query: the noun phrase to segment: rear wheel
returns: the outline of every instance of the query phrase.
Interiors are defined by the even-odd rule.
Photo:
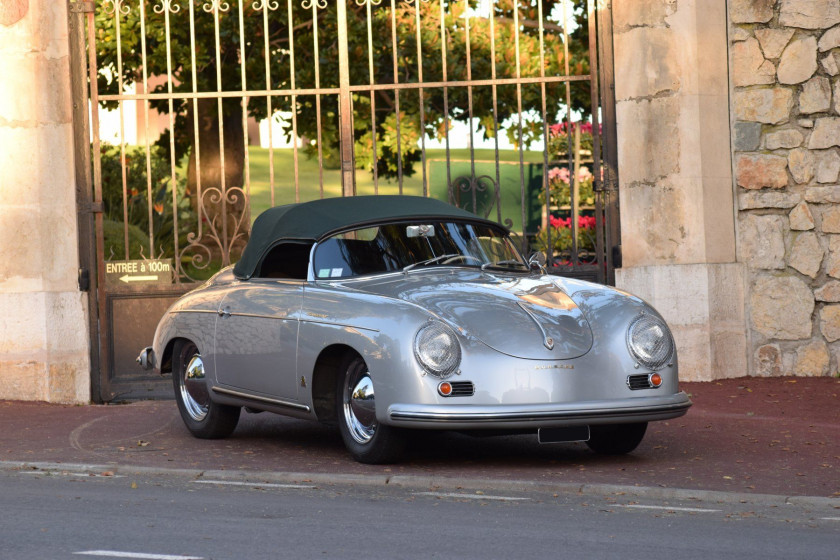
[[[337,380],[337,415],[339,422],[339,428],[346,447],[356,461],[371,464],[391,463],[398,459],[406,446],[402,430],[381,424],[377,420],[373,382],[364,360],[359,355],[352,355],[343,361]]]
[[[175,344],[173,355],[173,384],[177,403],[182,419],[193,436],[204,439],[215,439],[227,437],[233,432],[238,422],[240,411],[239,407],[217,404],[210,399],[208,387],[206,381],[203,360],[195,344],[190,341],[183,340]]]
[[[645,435],[647,423],[642,423],[607,425],[595,425],[590,427],[590,438],[586,443],[591,450],[599,454],[610,455],[620,455],[629,453],[635,450]]]

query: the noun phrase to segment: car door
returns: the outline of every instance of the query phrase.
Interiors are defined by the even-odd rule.
[[[300,311],[303,299],[304,282],[298,280],[252,279],[231,289],[221,302],[215,332],[215,369],[217,382],[224,387],[250,394],[278,399],[298,400],[298,391],[296,359]]]

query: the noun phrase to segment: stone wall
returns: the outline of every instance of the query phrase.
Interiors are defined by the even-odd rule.
[[[69,62],[67,3],[50,0],[1,0],[0,7],[0,171],[0,323],[0,398],[84,404],[90,400],[89,336],[87,326],[87,296],[78,290],[78,253]]]
[[[738,260],[746,264],[748,280],[748,327],[750,331],[751,375],[832,375],[840,369],[840,270],[840,40],[840,0],[728,0],[733,164],[737,188]]]
[[[621,236],[624,261],[616,279],[619,286],[649,301],[669,321],[678,347],[681,379],[696,381],[747,375],[748,371],[745,307],[745,266],[736,260],[736,233],[730,139],[727,16],[725,0],[624,0],[613,3],[616,102]]]

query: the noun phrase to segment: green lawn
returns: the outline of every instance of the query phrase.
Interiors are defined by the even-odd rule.
[[[503,221],[512,220],[514,230],[521,230],[522,216],[521,176],[518,150],[499,151],[499,174]],[[268,149],[252,146],[249,150],[249,160],[252,219],[272,205],[272,195]],[[274,149],[274,206],[295,202],[294,155],[292,149]],[[539,188],[542,174],[542,152],[525,151],[524,177],[526,186],[526,219],[531,229],[539,218],[539,208],[535,207],[534,187]],[[448,200],[446,150],[435,149],[426,151],[426,175],[431,196],[443,200]],[[299,201],[306,201],[320,198],[320,182],[317,160],[308,158],[299,151]],[[469,149],[450,150],[450,178],[453,182],[460,177],[470,177],[472,173]],[[494,182],[496,178],[495,154],[493,150],[475,150],[475,176],[488,177]],[[339,169],[323,169],[323,197],[341,196],[341,175]],[[419,164],[414,175],[403,177],[403,194],[423,195],[422,174]],[[362,170],[356,170],[356,192],[360,195],[375,194],[372,173]],[[492,195],[479,193],[478,201],[493,220],[499,219],[496,207],[489,208],[487,204],[492,204]],[[399,182],[379,179],[379,194],[399,194]],[[472,193],[464,193],[459,206],[472,210]],[[492,183],[484,179],[483,183],[492,189]]]

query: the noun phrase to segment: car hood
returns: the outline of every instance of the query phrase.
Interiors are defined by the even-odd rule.
[[[571,298],[549,277],[511,275],[501,276],[481,271],[450,270],[446,271],[417,271],[395,278],[372,279],[354,283],[354,288],[372,294],[396,298],[414,303],[454,325],[466,336],[473,337],[494,349],[507,355],[530,359],[571,359],[583,355],[591,348],[593,339],[590,327],[582,312]]]

